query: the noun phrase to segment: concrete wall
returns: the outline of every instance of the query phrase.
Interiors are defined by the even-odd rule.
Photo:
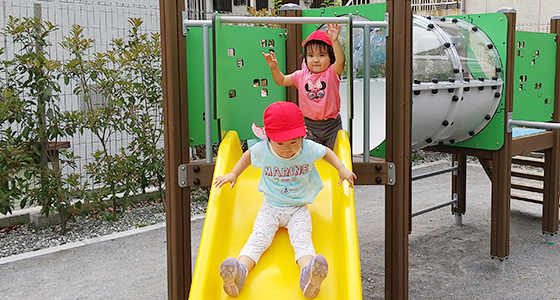
[[[494,12],[503,7],[509,7],[514,8],[517,12],[517,30],[537,32],[549,32],[550,24],[550,18],[556,14],[560,14],[560,0],[462,0],[464,13],[468,14]]]

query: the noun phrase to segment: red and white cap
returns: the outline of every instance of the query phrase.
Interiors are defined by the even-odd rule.
[[[266,109],[264,113],[263,121],[266,133],[269,139],[276,142],[283,142],[307,135],[303,115],[300,109],[295,103],[281,101],[270,104]]]
[[[315,40],[321,41],[324,42],[331,47],[333,47],[331,40],[328,37],[325,31],[320,30],[316,30],[308,36],[306,40],[305,40],[301,43],[302,47],[303,48],[304,48],[308,41]]]

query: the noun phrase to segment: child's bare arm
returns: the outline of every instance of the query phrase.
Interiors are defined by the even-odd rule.
[[[344,166],[342,162],[330,148],[326,147],[326,155],[322,158],[334,167],[334,168],[338,170],[340,179],[338,185],[339,185],[339,187],[343,180],[346,180],[352,189],[354,185],[352,180],[357,179],[357,177],[354,173]]]
[[[289,75],[285,75],[279,70],[278,63],[276,59],[275,54],[274,52],[270,53],[264,53],[265,52],[262,53],[265,59],[271,70],[271,73],[274,80],[277,85],[282,86],[291,86],[294,84],[293,83],[290,76]]]
[[[225,183],[231,183],[231,188],[233,188],[236,182],[239,175],[251,164],[250,155],[250,150],[247,150],[242,156],[239,160],[236,165],[231,172],[220,176],[216,177],[214,181],[214,186],[221,188]]]
[[[342,76],[344,69],[345,61],[345,57],[344,52],[338,38],[340,30],[340,24],[328,24],[328,29],[327,27],[326,33],[332,43],[335,57],[335,62],[333,65],[335,72],[340,76]]]

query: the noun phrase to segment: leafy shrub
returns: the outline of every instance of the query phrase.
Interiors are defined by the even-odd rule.
[[[84,36],[82,27],[75,25],[60,44],[71,58],[63,62],[51,59],[48,52],[50,44],[48,36],[58,29],[56,25],[33,18],[9,18],[8,25],[0,33],[15,44],[16,49],[11,57],[0,62],[0,213],[11,213],[16,201],[20,201],[20,206],[41,205],[41,212],[47,215],[54,212],[59,213],[64,232],[67,220],[77,215],[86,215],[89,210],[103,207],[106,199],[111,200],[113,214],[111,218],[116,220],[118,211],[127,206],[130,196],[151,186],[157,187],[163,200],[164,165],[162,144],[163,134],[160,37],[158,33],[140,34],[141,19],[129,19],[131,28],[125,38],[113,39],[111,49],[102,53],[87,54],[96,41]],[[55,150],[49,147],[86,131],[94,135],[101,148],[92,154],[92,160],[84,167],[85,175],[79,172],[64,176],[61,170],[65,168],[76,168],[77,157],[69,150]],[[72,87],[77,98],[84,98],[86,110],[81,111],[64,111],[60,109],[61,83]],[[132,136],[133,142],[114,151],[107,144],[117,132],[125,132]],[[92,179],[93,186],[83,183],[82,175]],[[103,98],[101,104],[94,104],[93,97],[99,95]]]

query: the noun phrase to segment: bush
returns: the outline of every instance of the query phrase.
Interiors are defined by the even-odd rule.
[[[33,18],[18,19],[10,17],[8,24],[1,32],[18,47],[13,56],[0,64],[0,92],[2,96],[0,104],[0,212],[4,214],[11,213],[16,201],[20,199],[21,207],[37,204],[43,206],[41,212],[47,215],[53,212],[60,213],[63,232],[67,220],[77,215],[86,215],[88,210],[103,207],[105,198],[112,201],[113,220],[117,218],[117,212],[127,205],[131,195],[150,186],[156,186],[163,200],[164,165],[162,144],[163,132],[161,74],[161,51],[159,34],[140,34],[141,19],[129,19],[131,27],[126,38],[114,39],[108,52],[86,55],[96,41],[83,36],[83,28],[75,24],[60,45],[68,52],[70,59],[63,63],[51,59],[46,49],[50,44],[47,36],[58,29],[56,25]],[[96,138],[101,148],[92,154],[92,161],[84,167],[85,175],[78,172],[68,175],[63,175],[61,168],[76,168],[76,156],[69,150],[50,151],[49,144],[69,139],[78,132],[82,134],[90,131]],[[73,93],[78,97],[83,96],[87,109],[83,111],[63,111],[59,108],[62,81],[65,86],[74,86]],[[116,150],[109,150],[108,142],[118,132],[127,132],[132,136],[133,142]],[[103,102],[95,106],[91,100],[94,95],[102,95]],[[83,183],[83,175],[93,180],[94,186]]]

